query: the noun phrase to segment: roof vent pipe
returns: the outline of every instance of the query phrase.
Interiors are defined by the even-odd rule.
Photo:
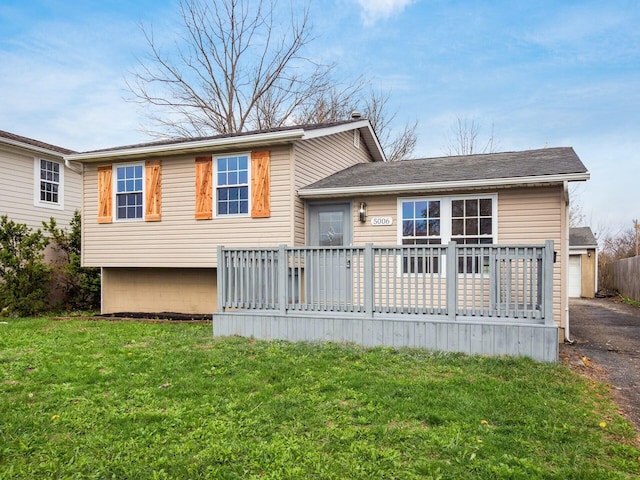
[[[351,119],[354,120],[358,120],[362,118],[360,112],[359,112],[356,110],[354,110],[351,114]]]

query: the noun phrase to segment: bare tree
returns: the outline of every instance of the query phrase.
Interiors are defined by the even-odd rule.
[[[480,133],[483,125],[477,119],[457,116],[456,121],[446,139],[446,143],[442,150],[446,155],[466,155],[488,153],[492,153],[496,152],[499,145],[495,135],[493,122],[488,138],[484,141],[480,141]]]
[[[570,199],[569,218],[569,225],[571,228],[585,226],[586,218],[582,202],[580,197],[582,185],[575,183],[571,185],[569,195]]]
[[[397,114],[387,115],[388,96],[374,92],[362,77],[343,85],[333,80],[335,65],[321,65],[305,56],[305,49],[313,39],[307,5],[297,16],[292,7],[283,26],[276,0],[179,0],[182,37],[169,50],[164,50],[155,37],[152,28],[143,28],[150,54],[139,65],[128,84],[134,100],[147,107],[146,112],[152,123],[149,133],[156,136],[174,135],[187,137],[238,132],[254,129],[266,129],[291,124],[319,123],[349,119],[353,110],[361,109],[370,120],[389,159],[404,158],[412,152],[416,142],[416,124],[406,126],[399,135],[392,136],[391,124]]]
[[[393,132],[393,124],[398,112],[389,113],[388,104],[391,95],[374,90],[367,80],[360,78],[346,87],[336,85],[326,92],[321,92],[312,103],[302,109],[296,119],[297,123],[320,123],[344,120],[350,118],[352,113],[356,111],[369,120],[385,153],[388,161],[396,161],[408,158],[414,150],[417,142],[417,121],[412,124],[407,123],[400,132]]]
[[[416,130],[418,125],[417,120],[412,124],[406,123],[402,131],[394,135],[391,128],[392,124],[398,112],[388,113],[387,105],[389,98],[388,94],[375,93],[371,88],[369,96],[363,100],[363,108],[364,116],[369,119],[374,129],[378,134],[378,138],[389,161],[396,161],[408,158],[413,152],[415,148],[417,140]]]
[[[159,108],[152,119],[167,133],[185,136],[237,132],[258,126],[270,127],[283,124],[299,106],[329,87],[332,67],[314,63],[304,56],[305,47],[312,40],[307,7],[298,18],[291,12],[288,25],[278,29],[280,22],[275,20],[276,0],[227,0],[223,1],[181,0],[179,6],[184,29],[181,41],[167,51],[162,50],[151,29],[143,29],[150,51],[148,63],[141,62],[128,85],[136,101]]]

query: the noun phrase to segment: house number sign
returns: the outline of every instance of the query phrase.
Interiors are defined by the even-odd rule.
[[[393,218],[391,217],[372,217],[371,220],[371,225],[376,226],[383,226],[392,225],[393,223]]]

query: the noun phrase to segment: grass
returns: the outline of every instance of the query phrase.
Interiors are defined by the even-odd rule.
[[[621,295],[621,300],[622,302],[632,306],[639,307],[640,307],[640,301],[635,300],[628,297],[622,296]]]
[[[635,478],[640,472],[640,453],[632,427],[615,412],[606,387],[578,377],[562,366],[536,363],[526,359],[488,358],[410,350],[371,349],[331,344],[322,345],[212,338],[210,325],[191,324],[32,319],[11,319],[0,327],[0,478],[306,478],[437,479],[460,478],[547,478],[568,479]]]

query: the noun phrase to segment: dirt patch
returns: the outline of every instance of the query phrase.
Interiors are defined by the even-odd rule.
[[[570,303],[570,334],[574,343],[561,345],[560,352],[561,360],[576,372],[598,381],[610,384],[613,398],[623,415],[632,422],[640,434],[640,308],[623,303],[613,297],[603,299],[572,299]]]
[[[164,314],[146,313],[119,313],[117,314],[109,314],[90,316],[64,316],[52,317],[51,320],[56,321],[67,321],[71,320],[82,321],[95,321],[99,320],[108,321],[135,321],[147,323],[160,323],[171,322],[208,324],[212,322],[212,315],[206,315]]]

